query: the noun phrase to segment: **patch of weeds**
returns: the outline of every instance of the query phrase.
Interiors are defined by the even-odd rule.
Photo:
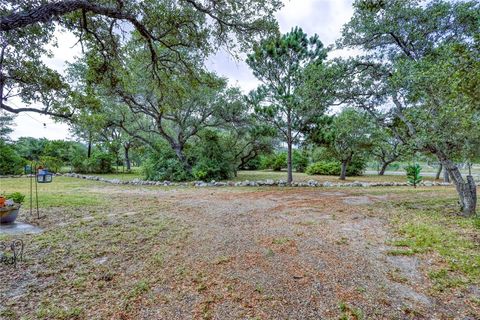
[[[342,237],[334,242],[338,245],[345,245],[349,243],[349,239],[346,237]]]
[[[475,218],[471,219],[474,221],[472,223],[475,228],[479,230],[480,230],[480,217]]]
[[[17,314],[11,309],[7,308],[0,310],[0,316],[1,318],[10,319],[17,319],[19,318]]]
[[[470,301],[474,304],[480,307],[480,298],[478,297],[473,297],[469,299],[471,300]]]
[[[391,249],[393,250],[389,250],[385,253],[388,255],[395,256],[411,256],[415,254],[415,252],[411,249]]]
[[[227,263],[231,260],[231,257],[227,256],[221,256],[217,258],[214,263],[218,265],[224,264]]]
[[[175,274],[181,278],[184,278],[188,273],[188,269],[184,266],[180,266],[175,269]]]
[[[365,293],[367,291],[366,288],[362,287],[358,287],[357,286],[356,291],[360,293]]]
[[[358,308],[355,308],[349,305],[346,302],[342,301],[338,304],[338,306],[341,312],[341,314],[339,318],[341,320],[363,320],[364,318],[364,314],[362,310]]]
[[[160,251],[153,254],[152,259],[152,264],[157,267],[161,267],[164,265],[165,259],[165,253],[164,251]]]
[[[266,254],[265,253],[266,257],[273,257],[275,255],[274,251],[270,248],[268,248]]]
[[[464,285],[465,281],[458,277],[450,273],[447,269],[444,268],[439,270],[429,272],[428,275],[429,277],[434,283],[433,289],[436,291],[441,292],[445,291],[446,289],[458,287]]]
[[[260,294],[263,294],[264,290],[265,290],[263,286],[260,284],[256,284],[255,287],[254,291]]]
[[[393,281],[399,283],[407,283],[409,279],[402,275],[399,269],[394,269],[396,270],[392,270],[387,273],[388,277]]]
[[[206,284],[202,282],[198,284],[196,288],[196,289],[198,292],[202,292],[206,290],[207,288]]]
[[[399,255],[409,255],[417,253],[434,252],[441,258],[441,262],[447,265],[444,269],[431,271],[428,276],[434,281],[434,290],[442,291],[449,288],[462,287],[472,284],[480,284],[480,243],[478,239],[479,218],[464,218],[456,215],[452,206],[453,198],[446,196],[442,199],[425,197],[417,198],[413,195],[414,200],[394,203],[396,213],[392,220],[402,238],[392,242],[393,246],[402,247],[397,250],[391,250],[388,254]]]
[[[292,240],[286,237],[281,237],[283,238],[276,238],[272,240],[272,242],[273,244],[282,245],[287,243],[291,241]]]
[[[127,296],[128,299],[133,299],[137,298],[141,295],[145,294],[146,293],[150,290],[150,286],[147,281],[143,280],[142,280],[138,282],[137,282]]]
[[[76,307],[69,309],[61,308],[56,306],[49,303],[43,303],[40,307],[36,312],[37,319],[57,319],[61,320],[72,319],[80,319],[83,313],[83,309]]]
[[[72,284],[75,288],[80,289],[84,289],[86,286],[86,278],[84,277],[76,277],[72,282]]]

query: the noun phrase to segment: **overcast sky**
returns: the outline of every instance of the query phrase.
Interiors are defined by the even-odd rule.
[[[277,15],[281,32],[286,33],[296,26],[300,27],[309,35],[318,34],[321,40],[326,46],[332,44],[340,35],[341,28],[350,18],[352,14],[352,0],[284,0],[285,5]],[[69,139],[68,125],[56,123],[51,118],[32,113],[17,115],[14,131],[10,137],[14,139],[24,136],[39,138],[44,137],[50,139]],[[208,61],[208,66],[219,74],[230,79],[231,85],[238,85],[246,92],[255,88],[258,83],[246,64],[242,61],[236,61],[229,55],[224,52],[220,52]],[[65,67],[65,62],[72,62],[75,56],[80,56],[80,48],[74,46],[76,40],[72,35],[65,33],[59,35],[59,47],[54,49],[54,57],[45,62],[61,72]],[[14,103],[20,107],[19,102]]]

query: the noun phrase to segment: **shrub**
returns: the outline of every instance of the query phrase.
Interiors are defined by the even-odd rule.
[[[75,154],[72,160],[72,166],[74,171],[78,173],[110,173],[114,171],[112,166],[113,162],[113,156],[107,153],[101,152],[94,152],[90,158],[88,158],[83,155],[79,153]]]
[[[182,165],[178,159],[176,159],[174,155],[168,154],[167,155],[163,154],[151,154],[144,162],[142,168],[145,179],[155,181],[165,181],[163,180],[174,181],[176,182],[181,181],[189,180],[193,177],[185,170],[184,170]]]
[[[287,166],[287,153],[283,152],[278,154],[274,156],[274,158],[271,165],[271,169],[275,171],[281,171],[282,168],[286,168]]]
[[[294,168],[296,172],[305,172],[306,169],[308,165],[309,160],[308,158],[308,154],[304,151],[295,150],[293,153],[293,168]]]
[[[191,159],[194,164],[192,171],[193,174],[196,179],[208,181],[209,180],[222,180],[231,178],[234,174],[236,167],[231,150],[230,150],[226,141],[226,137],[212,130],[205,130],[199,137],[199,141],[195,143],[189,153]]]
[[[347,176],[358,176],[362,175],[367,165],[367,163],[363,158],[357,157],[358,158],[354,158],[349,164],[347,168]]]
[[[327,162],[329,161],[321,161],[313,163],[306,168],[306,173],[309,175],[339,175],[341,170],[341,167],[339,162],[333,161]]]
[[[0,175],[22,174],[23,168],[26,163],[26,160],[19,156],[13,147],[6,143],[0,140]]]
[[[418,164],[409,164],[409,165],[405,167],[406,172],[407,176],[407,180],[409,184],[415,187],[420,183],[421,183],[423,179],[421,175],[421,166]]]
[[[55,157],[49,156],[44,156],[40,157],[40,165],[41,165],[46,168],[50,171],[54,173],[58,173],[61,169],[63,166],[63,161],[60,159]]]

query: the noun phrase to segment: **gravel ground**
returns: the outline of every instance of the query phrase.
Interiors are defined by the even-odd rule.
[[[88,288],[59,289],[59,283],[72,283],[78,275],[79,261],[56,260],[51,274],[39,276],[38,264],[29,263],[15,271],[0,269],[0,278],[7,279],[0,289],[0,300],[22,315],[33,315],[45,295],[49,294],[65,305],[82,305],[83,311],[78,315],[65,317],[87,319],[335,319],[346,315],[353,319],[474,319],[460,296],[441,301],[429,295],[430,283],[426,276],[429,256],[389,256],[387,242],[393,238],[387,213],[380,211],[375,204],[390,199],[388,195],[369,195],[367,191],[306,189],[169,189],[102,186],[92,190],[122,205],[102,212],[95,211],[65,214],[61,219],[47,218],[40,223],[48,234],[58,228],[83,228],[88,240],[78,243],[76,237],[68,238],[66,246],[80,253],[95,251],[83,267],[93,271],[85,275]],[[39,244],[30,248],[30,257],[34,260],[54,249]],[[141,229],[161,220],[167,221],[166,227],[153,230],[150,237]],[[126,290],[143,279],[148,283],[148,288],[139,287],[132,299]],[[161,263],[151,266],[150,259],[161,253]],[[124,232],[126,237],[116,241],[113,235]],[[110,247],[119,245],[122,250],[116,251]],[[61,278],[71,278],[66,282],[61,282]],[[106,284],[109,276],[115,279]],[[58,209],[50,209],[58,215]]]

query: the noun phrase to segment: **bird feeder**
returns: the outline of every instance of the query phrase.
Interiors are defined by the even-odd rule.
[[[53,174],[44,169],[41,170],[40,169],[37,175],[37,183],[51,183],[53,179]]]

